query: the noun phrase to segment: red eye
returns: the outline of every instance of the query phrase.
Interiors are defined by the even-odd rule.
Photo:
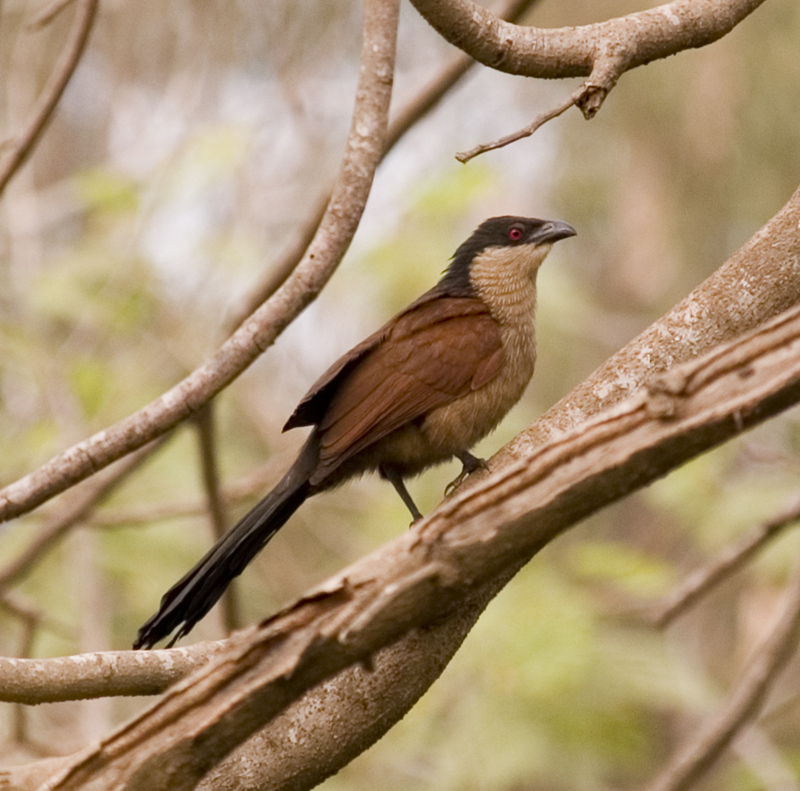
[[[511,241],[519,241],[523,235],[523,231],[521,227],[517,225],[515,225],[510,228],[508,232],[508,236]]]

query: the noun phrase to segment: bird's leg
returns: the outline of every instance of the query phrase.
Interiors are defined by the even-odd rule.
[[[463,451],[456,454],[456,456],[463,464],[462,470],[457,477],[446,486],[445,491],[445,496],[449,496],[466,478],[469,475],[479,469],[489,470],[489,469],[486,461],[473,455],[467,451]]]
[[[382,467],[380,470],[380,475],[391,483],[411,513],[413,518],[412,523],[422,519],[423,516],[415,504],[405,485],[402,477],[395,468],[389,467]]]

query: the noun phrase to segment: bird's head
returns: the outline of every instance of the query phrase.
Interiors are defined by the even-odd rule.
[[[512,216],[489,218],[481,224],[466,241],[461,244],[454,254],[452,261],[439,284],[449,293],[467,296],[474,294],[477,286],[476,279],[491,273],[492,278],[516,280],[520,278],[534,279],[539,267],[555,242],[576,235],[575,229],[568,223],[558,220],[549,220]]]

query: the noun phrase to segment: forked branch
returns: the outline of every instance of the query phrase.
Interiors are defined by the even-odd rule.
[[[560,104],[561,112],[573,104],[579,107],[586,118],[594,117],[621,76],[628,70],[691,48],[702,47],[724,36],[765,0],[678,0],[650,9],[600,23],[570,28],[548,29],[515,25],[501,20],[484,7],[469,0],[411,0],[419,13],[448,41],[488,67],[511,74],[541,78],[588,77],[578,90]],[[457,157],[463,161],[484,151],[497,148],[531,134],[545,122],[561,113],[556,109],[544,114],[527,128],[492,143],[485,144]]]

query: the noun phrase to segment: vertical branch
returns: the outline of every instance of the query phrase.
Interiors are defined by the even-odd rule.
[[[211,522],[213,538],[215,542],[222,538],[228,527],[224,504],[220,488],[218,461],[218,444],[217,440],[215,402],[210,402],[197,413],[194,420],[198,441],[202,478],[208,512]],[[241,625],[236,584],[235,579],[223,595],[221,602],[223,624],[226,633],[230,633]]]

